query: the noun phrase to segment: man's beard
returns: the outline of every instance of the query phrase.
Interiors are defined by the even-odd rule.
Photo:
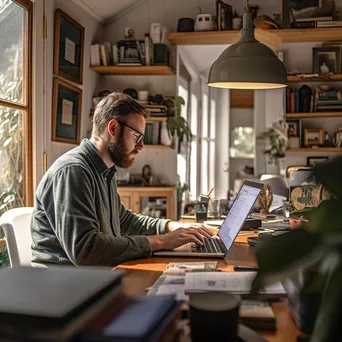
[[[107,146],[109,154],[112,160],[116,166],[123,168],[128,168],[132,166],[134,162],[136,153],[139,151],[135,150],[129,153],[126,153],[123,141],[122,136],[120,136],[118,141],[114,142],[115,141],[111,141],[107,142]],[[115,139],[114,136],[113,139]]]

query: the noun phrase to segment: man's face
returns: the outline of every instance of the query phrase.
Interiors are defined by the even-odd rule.
[[[107,144],[108,151],[111,158],[115,165],[122,168],[128,168],[133,165],[135,158],[139,151],[144,147],[142,136],[145,130],[145,124],[146,126],[145,118],[140,114],[131,114],[125,123],[122,122],[118,124],[117,130],[115,136],[111,137]],[[138,140],[142,139],[141,141]]]

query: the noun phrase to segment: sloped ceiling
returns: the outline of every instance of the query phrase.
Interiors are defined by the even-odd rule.
[[[111,21],[120,15],[133,8],[146,0],[72,0],[77,4],[85,10],[96,19],[105,24]]]

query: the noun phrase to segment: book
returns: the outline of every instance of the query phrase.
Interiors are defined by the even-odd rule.
[[[324,21],[332,21],[333,19],[333,17],[331,16],[327,16],[323,17],[314,17],[302,18],[298,18],[294,21],[297,22],[307,22]]]

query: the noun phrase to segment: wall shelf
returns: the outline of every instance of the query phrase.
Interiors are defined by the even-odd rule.
[[[317,118],[342,117],[342,112],[309,112],[305,113],[286,113],[285,117],[287,118],[285,119],[294,119],[313,118]]]
[[[324,76],[324,75],[316,77],[307,77],[295,76],[289,75],[287,78],[288,82],[299,82],[303,83],[318,82],[331,82],[342,81],[342,74],[333,74],[335,75],[328,76]]]
[[[144,66],[90,66],[90,69],[100,74],[107,75],[142,75],[146,76],[151,75],[149,76],[160,75],[174,75],[174,71],[168,66],[148,66],[142,65]]]
[[[267,30],[255,29],[255,35],[257,39],[268,46],[278,50],[281,43],[308,42],[334,41],[341,40],[342,34],[342,27],[336,27],[332,28],[318,28],[296,29],[283,29]],[[172,32],[167,34],[167,38],[171,44],[178,45],[209,45],[232,44],[236,42],[240,37],[240,31],[228,30],[230,31],[213,31],[191,32]]]
[[[334,147],[325,147],[311,148],[307,148],[303,147],[305,148],[298,148],[286,149],[286,152],[342,152],[342,148]]]
[[[151,116],[147,118],[146,121],[155,122],[167,122],[168,118],[169,117],[154,117],[156,116],[152,117]]]
[[[156,145],[148,144],[143,146],[145,147],[143,148],[159,149],[174,149],[174,147],[172,146],[160,145]]]

